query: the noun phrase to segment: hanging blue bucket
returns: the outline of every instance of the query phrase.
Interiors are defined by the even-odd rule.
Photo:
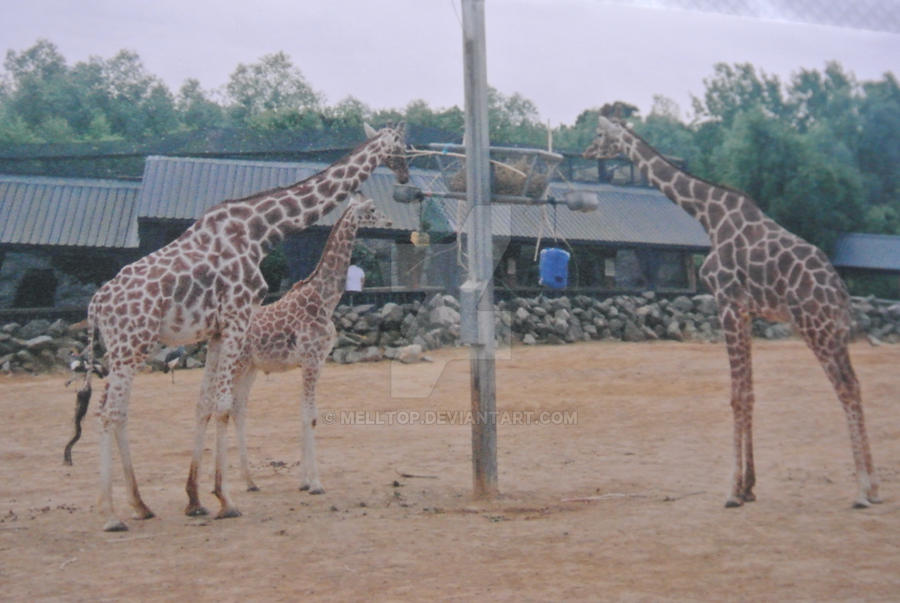
[[[567,287],[568,267],[570,255],[567,251],[557,248],[546,248],[540,252],[539,262],[540,284],[555,289],[561,289]]]

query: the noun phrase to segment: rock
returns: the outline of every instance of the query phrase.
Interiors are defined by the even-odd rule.
[[[630,342],[639,342],[647,338],[643,330],[630,320],[625,320],[624,323],[623,340]]]
[[[375,304],[363,304],[352,307],[352,312],[358,315],[358,316],[362,316],[371,312],[375,308]]]
[[[396,341],[402,337],[400,331],[396,330],[387,330],[381,332],[378,338],[378,344],[384,346],[393,346],[396,342]]]
[[[28,322],[25,326],[21,327],[16,335],[19,339],[28,340],[36,337],[45,334],[51,324],[50,321],[43,319],[36,319]]]
[[[784,323],[776,323],[769,326],[764,330],[764,337],[767,339],[781,339],[789,337],[794,333],[791,325]]]
[[[684,337],[680,328],[677,320],[671,320],[668,324],[666,328],[665,335],[667,338],[679,341],[683,341]]]
[[[348,347],[356,347],[362,344],[362,338],[358,335],[354,333],[345,331],[339,331],[335,344],[335,348]]]
[[[694,305],[693,301],[689,298],[685,296],[678,296],[671,301],[669,305],[680,312],[684,313],[691,312],[693,309]]]
[[[17,332],[22,328],[21,325],[15,322],[11,322],[4,325],[0,328],[0,332],[12,336],[17,335]]]
[[[392,325],[399,325],[402,321],[404,317],[404,312],[402,307],[398,304],[391,302],[387,302],[381,309],[379,313],[382,321],[382,323]]]
[[[538,342],[537,341],[535,337],[532,333],[527,333],[523,336],[522,340],[522,343],[526,345],[534,345]]]
[[[519,306],[516,311],[515,316],[516,320],[522,322],[527,320],[530,316],[530,314],[526,308]]]
[[[608,327],[613,338],[622,338],[623,330],[625,325],[625,321],[619,318],[614,318],[608,321]]]
[[[422,361],[423,351],[422,345],[412,344],[401,348],[397,349],[394,358],[400,362],[406,364],[416,363]]]
[[[61,319],[57,319],[57,320],[50,324],[45,332],[53,337],[60,337],[66,334],[68,329],[67,323]]]
[[[706,315],[715,315],[717,312],[717,307],[714,296],[707,294],[694,295],[693,302],[697,312]]]
[[[461,310],[460,309],[460,303],[456,298],[451,295],[444,295],[442,299],[443,305],[451,308],[457,311]]]
[[[447,306],[438,306],[429,312],[429,324],[447,327],[454,325],[458,325],[460,320],[460,314],[455,310]]]
[[[29,351],[33,353],[55,347],[53,346],[54,339],[48,335],[41,335],[29,339],[24,342],[24,347]]]
[[[569,342],[581,341],[585,339],[585,333],[582,327],[580,322],[576,320],[571,323],[568,331],[565,337],[566,341]]]
[[[372,362],[380,360],[383,358],[383,354],[380,348],[375,346],[369,346],[360,352],[359,362]]]

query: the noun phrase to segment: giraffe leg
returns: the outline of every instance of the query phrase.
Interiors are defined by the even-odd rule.
[[[315,397],[317,383],[321,369],[321,365],[318,361],[311,366],[303,368],[303,399],[302,404],[303,450],[301,490],[308,490],[310,494],[321,494],[325,492],[319,480],[316,458],[316,450],[314,432],[317,421],[317,413]]]
[[[100,471],[101,487],[99,503],[100,510],[108,517],[104,526],[104,531],[123,531],[129,528],[115,515],[112,499],[112,440],[115,438],[123,468],[130,503],[134,510],[134,518],[145,519],[153,517],[153,512],[142,502],[138,489],[133,469],[127,435],[127,419],[128,401],[134,374],[134,366],[124,365],[110,373],[107,380],[106,390],[98,408],[98,417],[100,425]]]
[[[245,425],[249,393],[255,378],[255,369],[252,368],[243,372],[235,381],[235,403],[234,418],[240,458],[240,471],[249,491],[259,491],[250,474],[247,451]]]
[[[227,424],[231,415],[234,411],[234,381],[244,343],[246,328],[233,327],[223,333],[213,383],[214,414],[216,418],[215,484],[213,492],[219,500],[221,507],[215,518],[219,519],[241,516],[240,512],[232,502],[227,490],[225,477],[227,449]]]
[[[872,504],[881,502],[878,493],[878,484],[874,469],[871,452],[865,427],[859,383],[851,363],[846,342],[847,334],[836,333],[834,328],[821,328],[817,330],[801,324],[800,328],[805,340],[822,365],[837,394],[847,419],[859,491],[853,506],[857,508],[866,508]],[[817,333],[829,333],[824,337],[817,337]]]
[[[242,513],[236,508],[227,492],[225,473],[227,446],[227,426],[229,418],[229,413],[217,413],[216,420],[216,436],[217,442],[216,446],[215,461],[214,495],[220,500],[220,510],[216,516],[216,519],[240,517]]]
[[[208,510],[201,505],[198,493],[198,478],[205,437],[205,432],[210,416],[209,412],[198,408],[197,412],[193,454],[186,485],[186,490],[189,500],[187,507],[185,509],[185,514],[189,516],[203,516],[208,515]]]
[[[213,385],[213,380],[218,363],[221,340],[215,336],[208,343],[206,362],[200,396],[197,401],[194,443],[192,458],[186,485],[186,491],[189,501],[184,513],[189,516],[203,516],[208,515],[208,510],[202,506],[199,499],[198,486],[199,473],[204,445],[206,428],[212,413],[212,401],[210,395]]]
[[[755,471],[753,463],[752,442],[752,412],[753,402],[750,340],[750,325],[749,316],[745,310],[720,300],[720,318],[725,336],[731,372],[731,403],[734,419],[734,467],[731,492],[726,502],[726,507],[737,507],[748,501],[756,500],[752,490],[755,484]]]

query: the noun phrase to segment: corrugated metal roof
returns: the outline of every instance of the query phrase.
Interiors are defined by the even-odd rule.
[[[526,238],[563,239],[570,242],[600,242],[618,245],[643,245],[688,248],[704,251],[711,247],[708,236],[700,224],[656,189],[581,183],[553,182],[550,186],[549,195],[561,201],[556,207],[549,205],[494,205],[492,213],[493,235]],[[595,191],[598,195],[599,206],[595,211],[585,212],[572,211],[564,203],[565,193],[571,190]],[[455,225],[456,212],[450,214]]]
[[[0,244],[71,246],[114,248],[138,248],[137,205],[140,183],[104,180],[0,175]]]
[[[209,207],[224,200],[243,197],[263,190],[290,185],[326,168],[327,164],[310,162],[286,163],[232,160],[164,157],[148,157],[140,199],[140,218],[196,219]],[[655,189],[579,183],[551,183],[550,193],[560,198],[571,188],[598,191],[600,206],[597,211],[587,213],[573,212],[561,204],[556,211],[556,233],[567,240],[709,249],[709,239],[700,224]],[[554,211],[552,207],[495,205],[493,213],[494,234],[530,238],[554,236]],[[393,200],[394,175],[385,168],[378,168],[362,186],[363,193],[371,197],[394,224],[394,229],[409,231],[419,228],[420,204],[401,204]],[[412,169],[410,183],[428,191],[439,193],[447,190],[438,172]],[[457,221],[464,219],[455,200],[435,198],[435,205],[442,211],[451,230],[456,230]],[[319,225],[330,226],[342,212],[339,207],[319,221]]]
[[[835,245],[832,262],[835,266],[849,268],[857,268],[875,270],[900,271],[900,236],[892,235],[861,233],[845,233],[839,237]]]
[[[312,162],[294,163],[167,157],[154,156],[147,158],[140,198],[139,218],[195,220],[208,208],[224,200],[241,198],[264,190],[288,186],[307,178],[326,168],[328,164]],[[410,231],[419,227],[419,204],[400,204],[392,199],[394,176],[387,168],[379,168],[363,183],[362,192],[372,198],[393,223],[392,229]],[[318,220],[317,225],[331,226],[342,212],[340,207]],[[413,172],[411,176],[412,183],[425,184],[432,178]]]

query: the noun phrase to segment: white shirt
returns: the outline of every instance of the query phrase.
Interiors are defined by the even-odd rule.
[[[363,270],[359,267],[351,264],[348,268],[346,282],[346,291],[357,292],[362,291],[365,274]]]

